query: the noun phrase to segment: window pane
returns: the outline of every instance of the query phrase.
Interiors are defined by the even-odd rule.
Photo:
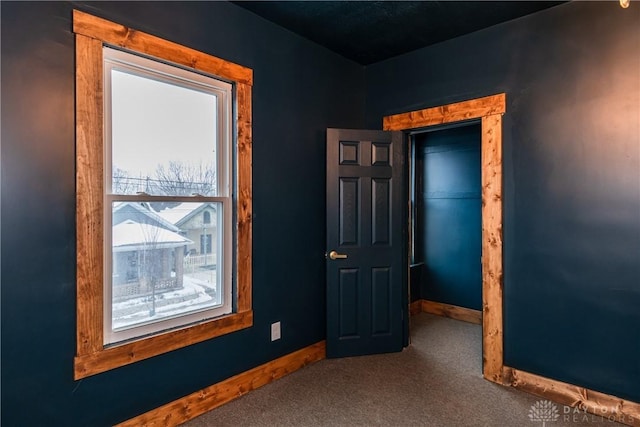
[[[218,232],[222,216],[222,203],[165,203],[113,202],[112,210],[112,329],[117,331],[220,306],[223,302],[222,277],[222,249]],[[205,217],[209,217],[209,222],[205,222]]]
[[[117,194],[134,194],[141,192],[153,195],[188,196],[195,194],[210,196],[217,194],[216,187],[217,95],[176,84],[172,81],[160,81],[154,76],[141,76],[113,68],[110,73],[111,87],[111,133],[112,193]]]

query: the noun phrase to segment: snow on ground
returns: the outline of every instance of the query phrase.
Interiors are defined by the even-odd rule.
[[[183,278],[183,288],[159,293],[155,297],[155,315],[150,316],[150,311],[153,306],[151,296],[142,297],[129,299],[112,305],[113,319],[113,329],[129,326],[133,326],[139,323],[162,319],[195,311],[215,306],[217,302],[214,297],[205,291],[213,289],[215,294],[216,284],[186,275]]]

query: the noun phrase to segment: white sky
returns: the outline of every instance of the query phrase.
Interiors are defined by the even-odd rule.
[[[215,165],[216,117],[216,96],[209,94],[163,82],[136,76],[113,69],[111,73],[112,97],[112,166],[128,171],[130,177],[154,176],[157,165],[162,164],[167,165],[170,160],[199,165]]]

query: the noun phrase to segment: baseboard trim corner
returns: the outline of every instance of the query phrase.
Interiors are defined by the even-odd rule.
[[[422,312],[422,301],[424,300],[417,300],[409,304],[409,314],[412,316],[418,314]]]
[[[143,426],[147,427],[162,426],[177,426],[220,406],[287,375],[308,365],[326,358],[326,341],[322,341],[315,344],[276,359],[193,393],[116,425],[116,427],[132,427]]]
[[[421,307],[421,312],[424,312],[445,317],[476,324],[482,324],[482,313],[481,311],[458,306],[422,299],[411,304],[410,310],[414,309],[414,304],[420,303]],[[411,310],[411,314],[416,314],[412,311]]]

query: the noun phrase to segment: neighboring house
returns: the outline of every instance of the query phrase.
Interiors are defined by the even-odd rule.
[[[186,246],[194,243],[179,233],[179,229],[166,221],[150,210],[135,203],[126,202],[114,207],[112,236],[113,258],[112,272],[113,298],[119,298],[151,294],[155,292],[183,287],[183,269]]]
[[[132,220],[135,222],[149,224],[163,228],[178,233],[180,232],[180,228],[176,226],[171,222],[167,221],[164,217],[157,214],[147,203],[129,202],[116,202],[113,207],[112,216],[112,222],[114,226],[128,220]]]
[[[214,263],[216,251],[215,249],[217,240],[217,208],[215,203],[200,203],[186,202],[174,207],[163,209],[156,214],[182,231],[181,233],[193,242],[187,246],[189,256],[200,255],[204,256],[203,263],[207,265]],[[207,260],[205,256],[209,254],[214,254]]]

